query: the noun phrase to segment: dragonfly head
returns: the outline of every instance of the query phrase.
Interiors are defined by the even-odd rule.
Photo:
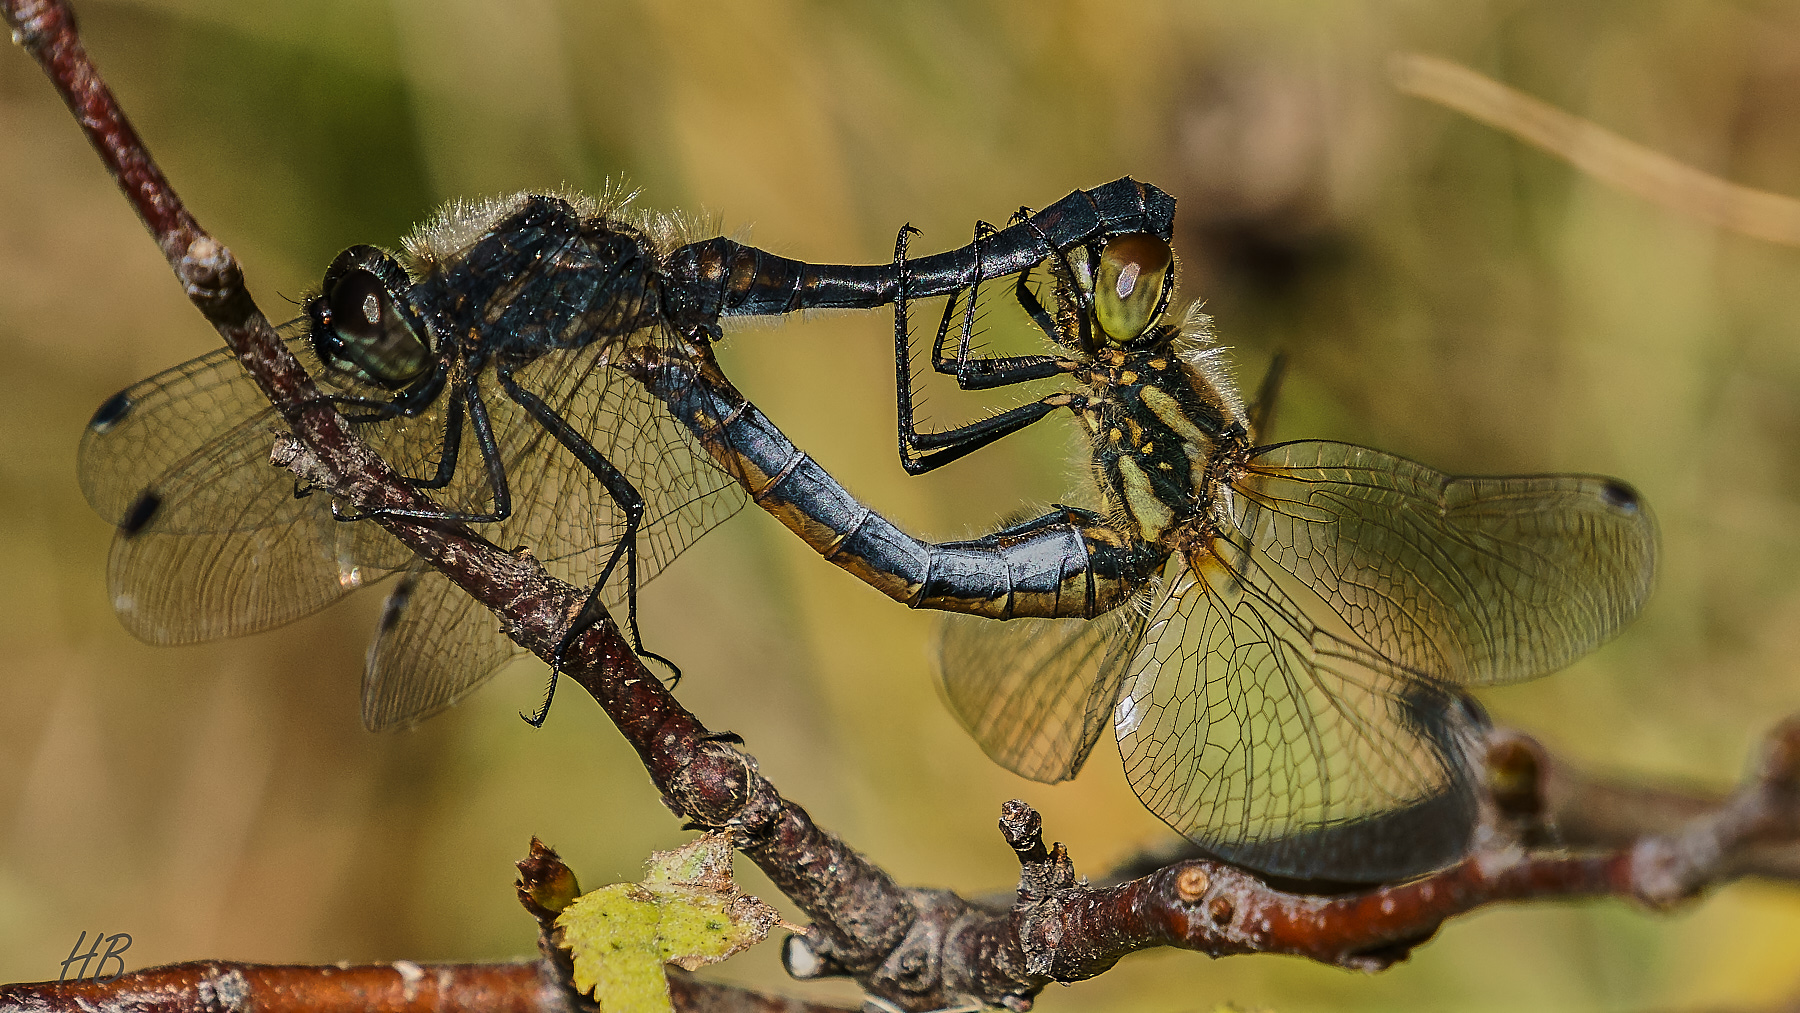
[[[1146,232],[1114,237],[1099,251],[1093,272],[1093,316],[1107,344],[1125,348],[1132,348],[1162,315],[1172,297],[1174,274],[1174,253],[1165,240]]]
[[[431,363],[431,350],[422,337],[425,331],[405,294],[411,284],[403,268],[390,255],[372,246],[354,246],[340,253],[326,273],[321,294],[308,302],[312,345],[328,369],[392,390],[399,390],[425,372]]]

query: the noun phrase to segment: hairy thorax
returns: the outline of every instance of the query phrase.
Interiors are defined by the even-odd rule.
[[[1084,379],[1092,392],[1077,411],[1093,442],[1096,476],[1120,527],[1166,550],[1175,548],[1185,527],[1203,521],[1223,473],[1221,455],[1236,457],[1247,441],[1242,419],[1227,386],[1206,367],[1210,364],[1180,355],[1164,342],[1153,348],[1128,351],[1108,349],[1097,354]]]

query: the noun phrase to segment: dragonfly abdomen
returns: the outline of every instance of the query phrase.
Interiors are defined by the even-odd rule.
[[[899,292],[900,264],[860,266],[810,264],[771,254],[719,236],[679,248],[670,254],[666,266],[682,305],[670,308],[677,319],[716,321],[719,317],[775,315],[815,308],[870,308],[891,303]],[[1053,255],[1099,237],[1148,232],[1168,240],[1173,229],[1174,199],[1160,188],[1125,177],[1089,190],[1077,190],[1029,217],[958,249],[905,263],[908,298],[929,298],[965,289],[978,280],[1013,275]]]
[[[912,537],[853,496],[712,370],[697,374],[683,365],[650,366],[644,379],[727,473],[735,477],[757,502],[824,557],[885,594],[910,606],[995,618],[1093,618],[1122,604],[1159,568],[1167,553],[1116,532],[1098,513],[1067,507],[974,540],[934,543]]]

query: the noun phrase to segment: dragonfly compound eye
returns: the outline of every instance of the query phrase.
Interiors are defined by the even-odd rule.
[[[1126,344],[1141,335],[1158,316],[1166,301],[1165,289],[1171,274],[1173,254],[1166,242],[1152,235],[1140,233],[1118,237],[1109,242],[1101,253],[1094,289],[1095,316],[1101,328],[1113,343]]]
[[[329,325],[334,341],[327,357],[343,368],[387,387],[397,387],[423,373],[428,363],[429,349],[395,308],[394,300],[380,279],[370,270],[357,268],[344,273],[325,296]]]

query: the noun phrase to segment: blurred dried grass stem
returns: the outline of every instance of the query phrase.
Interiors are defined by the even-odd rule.
[[[1800,247],[1800,200],[1734,184],[1675,160],[1453,62],[1424,54],[1402,53],[1390,60],[1390,77],[1401,92],[1451,108],[1565,160],[1597,180],[1683,214],[1738,233],[1776,243]]]

